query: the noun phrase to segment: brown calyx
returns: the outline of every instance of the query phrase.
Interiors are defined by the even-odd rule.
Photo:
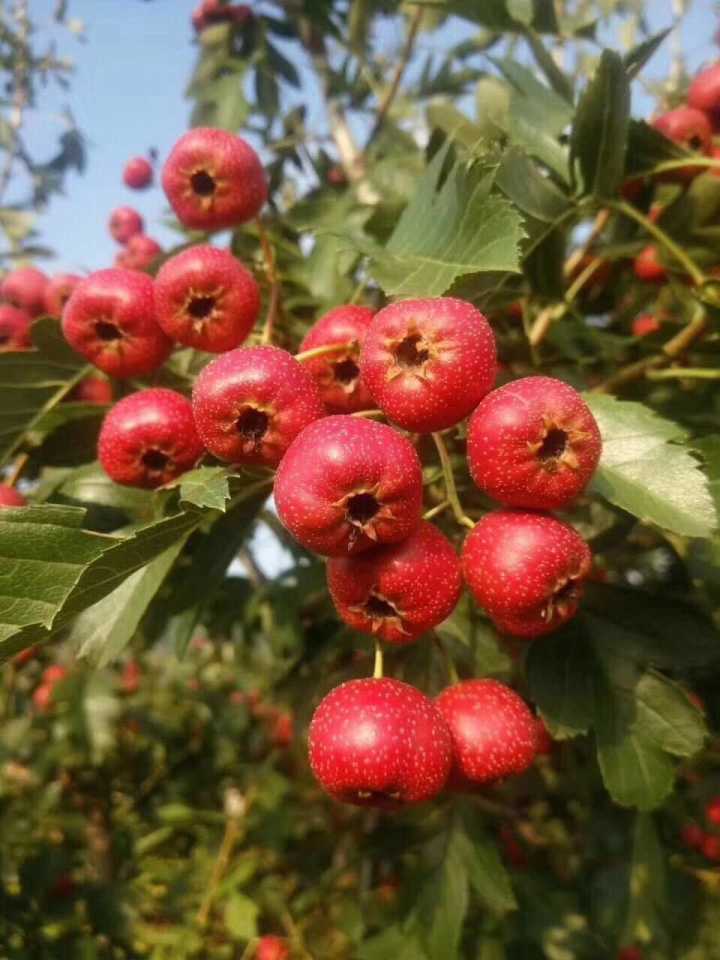
[[[528,448],[538,461],[541,467],[549,473],[555,473],[564,467],[574,470],[578,469],[579,463],[576,446],[584,441],[587,437],[586,433],[569,425],[561,425],[547,419],[544,423],[541,437],[535,443],[528,443]]]
[[[95,331],[99,339],[107,343],[115,342],[123,339],[123,333],[116,323],[109,320],[100,319],[95,322]]]
[[[334,505],[344,512],[345,519],[351,526],[349,545],[350,550],[363,534],[373,541],[377,540],[376,526],[379,521],[393,519],[392,510],[382,502],[378,486],[372,488],[353,491],[338,501]]]
[[[144,468],[151,474],[162,474],[167,468],[171,462],[171,457],[164,452],[156,448],[149,448],[142,453],[141,457],[141,461]]]
[[[243,448],[246,453],[257,450],[265,438],[270,427],[272,414],[257,407],[246,406],[236,419],[235,426],[243,441]]]
[[[417,328],[410,327],[403,337],[390,345],[389,349],[394,359],[394,363],[388,372],[388,379],[393,379],[399,376],[411,374],[421,378],[427,378],[427,366],[437,355],[437,348]]]
[[[548,624],[557,619],[563,619],[572,613],[581,598],[583,590],[583,573],[579,571],[572,575],[558,580],[553,591],[542,613],[543,618]]]

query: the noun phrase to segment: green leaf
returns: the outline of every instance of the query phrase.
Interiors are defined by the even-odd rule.
[[[417,920],[422,933],[422,938],[429,960],[457,960],[462,930],[468,905],[468,872],[465,858],[467,839],[458,823],[454,822],[450,830],[444,857],[441,863],[424,884],[420,893]]]
[[[635,78],[658,49],[671,32],[672,28],[668,28],[657,33],[640,43],[627,53],[623,58],[623,63],[629,80],[631,80]]]
[[[526,662],[527,679],[532,700],[536,703],[549,725],[554,736],[566,737],[587,732],[594,719],[594,687],[593,676],[597,666],[593,650],[574,624],[567,628],[544,639],[542,644],[531,644]]]
[[[623,940],[627,942],[638,942],[650,931],[654,931],[663,926],[668,914],[667,865],[666,857],[659,839],[653,818],[647,814],[638,814],[635,821],[633,836],[632,861],[630,871],[628,895],[628,909]]]
[[[643,121],[631,119],[629,124],[625,176],[634,177],[651,172],[657,165],[665,161],[681,159],[690,156],[689,152],[671,141],[658,131]]]
[[[599,425],[603,440],[603,450],[599,466],[591,486],[592,490],[643,521],[656,524],[677,534],[694,537],[708,537],[717,526],[717,514],[704,474],[686,446],[681,443],[687,438],[684,430],[639,403],[620,401],[608,396],[587,393],[585,398]]]
[[[490,271],[519,271],[519,244],[523,234],[519,216],[506,200],[491,193],[494,175],[479,164],[468,166],[457,161],[441,184],[441,176],[447,153],[447,147],[436,155],[419,184],[417,192],[404,211],[384,251],[375,253],[371,267],[372,273],[388,295],[440,296],[461,276]]]
[[[133,637],[142,618],[185,544],[186,536],[178,540],[147,564],[134,572],[109,594],[77,617],[72,626],[69,636],[70,641],[77,645],[78,656],[90,658],[98,666],[104,666],[116,658]]]
[[[637,715],[635,723],[645,736],[667,752],[680,757],[692,757],[702,749],[707,733],[702,714],[689,699],[684,689],[656,672],[648,671],[640,679],[635,689]]]
[[[57,320],[45,316],[33,324],[32,337],[38,349],[16,353],[0,353],[0,462],[6,459],[13,453],[24,434],[32,430],[44,415],[53,408],[81,377],[86,368],[85,360],[72,351],[63,339]]]
[[[512,147],[504,153],[497,177],[497,185],[516,206],[536,219],[548,223],[561,216],[568,209],[569,200],[547,177],[542,175],[535,164],[531,161],[523,150],[517,147]]]
[[[259,907],[248,897],[240,893],[233,893],[228,900],[225,907],[224,916],[225,926],[234,939],[245,942],[258,936],[258,926],[257,921],[259,913]]]
[[[479,823],[475,810],[470,805],[464,812],[465,829],[459,822],[454,829],[452,840],[458,856],[468,875],[470,886],[486,907],[494,914],[501,916],[510,911],[517,909],[517,903],[507,871],[500,858],[496,844]]]
[[[576,163],[581,175],[584,193],[603,198],[614,196],[624,176],[630,109],[630,87],[622,60],[616,52],[604,50],[596,72],[579,102],[571,135],[571,169],[575,172]]]
[[[415,931],[404,930],[400,926],[392,925],[379,934],[365,941],[356,951],[357,960],[387,960],[391,957],[395,960],[429,960]]]
[[[205,466],[185,473],[180,479],[180,500],[198,507],[225,511],[230,496],[229,485],[230,472],[225,468],[217,466]]]

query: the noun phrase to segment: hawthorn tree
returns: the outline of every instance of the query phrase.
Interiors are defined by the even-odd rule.
[[[248,7],[205,1],[194,18],[199,58],[189,86],[193,126],[240,134],[261,151],[267,184],[235,137],[202,134],[204,150],[240,151],[257,187],[221,220],[194,219],[183,199],[182,130],[162,177],[183,241],[120,284],[143,304],[144,369],[129,352],[109,371],[101,342],[93,356],[110,377],[98,396],[78,391],[95,373],[82,338],[81,298],[31,323],[32,348],[0,353],[0,445],[5,483],[28,503],[0,511],[0,656],[5,662],[0,750],[0,941],[6,957],[319,958],[331,960],[657,957],[708,960],[719,954],[720,777],[718,771],[718,490],[717,371],[719,161],[713,156],[713,71],[690,85],[677,54],[653,124],[630,110],[636,79],[667,35],[647,36],[641,4],[577,5],[573,13],[547,2],[291,2]],[[297,505],[309,463],[329,466],[334,418],[322,418],[310,373],[329,340],[303,340],[321,315],[340,305],[362,308],[352,321],[376,329],[389,304],[423,300],[431,314],[447,296],[462,304],[451,332],[483,355],[433,413],[452,422],[412,417],[363,357],[373,417],[353,419],[338,449],[352,451],[355,434],[404,479],[415,470],[429,539],[419,595],[449,603],[450,615],[407,643],[408,624],[381,597],[361,612],[382,621],[376,651],[351,598],[364,568],[343,556],[326,561],[308,548],[332,553]],[[447,751],[421,782],[408,778],[388,792],[356,789],[347,799],[393,806],[435,795],[449,773],[451,735],[426,697],[435,697],[449,723],[457,713],[456,682],[484,680],[484,721],[497,721],[490,752],[461,771],[476,782],[393,812],[341,803],[324,795],[309,770],[306,731],[317,705],[312,769],[332,793],[320,741],[365,708],[356,702],[333,713],[329,690],[383,672],[399,688],[391,728],[432,718],[432,742],[418,738],[396,749]],[[549,389],[571,398],[584,448],[578,456],[572,430],[546,431],[539,456],[575,471],[559,493],[533,500],[500,433],[487,436],[502,390],[489,394],[479,372],[496,371],[484,338],[498,346],[500,384],[518,384],[523,404],[548,403]],[[268,426],[256,416],[228,454],[214,423],[212,386],[238,353],[258,375],[277,362],[284,409],[302,406],[293,453],[236,465]],[[164,309],[184,269],[243,285],[243,347],[212,359]],[[185,446],[174,476],[165,457],[120,475],[115,452],[121,416],[153,395],[159,418],[171,405]],[[562,542],[577,560],[534,623],[493,607],[496,592],[529,590]],[[559,512],[531,522],[555,532],[521,550],[521,577],[506,567],[508,525],[493,512],[497,503]],[[638,40],[626,50],[602,49],[598,39],[621,19]],[[406,366],[423,364],[421,322],[402,359]],[[407,495],[404,536],[415,535],[421,506]],[[347,548],[371,530],[362,499]],[[124,213],[112,229],[126,243],[137,225]],[[196,199],[216,189],[192,166]],[[268,502],[279,460],[277,512]],[[106,318],[98,340],[120,338]],[[469,588],[459,597],[459,552]],[[386,572],[368,553],[371,577]]]

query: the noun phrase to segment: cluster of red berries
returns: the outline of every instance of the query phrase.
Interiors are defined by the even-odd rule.
[[[44,272],[34,267],[22,267],[8,272],[0,285],[0,352],[28,350],[31,346],[30,330],[33,320],[43,314],[59,317],[72,291],[81,278],[77,275],[62,273],[49,278]]]
[[[51,665],[43,671],[41,682],[33,693],[32,699],[35,706],[39,712],[46,712],[50,709],[53,699],[55,687],[67,677],[68,673],[67,669],[60,665]]]
[[[244,24],[252,15],[251,9],[246,5],[232,5],[219,0],[202,0],[192,15],[192,23],[196,32],[200,32],[211,25],[224,22],[239,25]]]
[[[714,862],[720,862],[720,834],[718,830],[720,826],[720,796],[712,797],[705,807],[705,819],[710,826],[709,831],[696,822],[689,822],[681,829],[681,840],[687,848],[699,852],[708,860]]]

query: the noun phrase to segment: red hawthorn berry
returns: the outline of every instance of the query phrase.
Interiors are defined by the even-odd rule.
[[[370,678],[349,681],[332,690],[316,709],[309,728],[309,756],[313,773],[325,791],[340,801],[361,806],[372,806],[388,809],[424,802],[436,796],[444,786],[451,766],[452,746],[450,733],[439,711],[429,698],[411,685],[389,678]]]
[[[300,363],[286,351],[273,346],[259,346],[233,350],[220,356],[205,367],[195,381],[192,403],[197,429],[205,447],[219,459],[238,464],[251,464],[276,467],[295,437],[310,423],[323,415],[324,411],[316,385]]]
[[[271,722],[270,735],[270,739],[275,746],[282,748],[286,748],[292,743],[294,736],[294,721],[292,713],[285,711],[281,711],[276,713]]]
[[[446,298],[398,301],[378,312],[371,323],[362,346],[360,360],[361,375],[376,403],[392,421],[407,430],[424,433],[438,431],[452,426],[465,418],[494,385],[497,367],[495,340],[491,327],[484,316],[471,304],[458,299]]]
[[[228,13],[231,21],[237,25],[242,25],[253,17],[252,9],[246,5],[236,5],[228,8]]]
[[[208,25],[201,7],[192,13],[191,20],[194,30],[198,33],[202,32]]]
[[[687,823],[682,828],[680,835],[683,845],[690,849],[701,850],[705,835],[705,833],[699,825],[694,823]]]
[[[372,398],[360,375],[359,363],[360,349],[374,314],[372,309],[366,306],[346,305],[332,309],[317,321],[304,338],[300,350],[305,351],[335,344],[348,344],[346,350],[306,360],[303,365],[317,383],[325,406],[331,413],[351,413],[373,407]]]
[[[712,128],[707,116],[702,111],[686,106],[681,106],[662,115],[653,122],[653,126],[667,138],[690,151],[707,155],[712,145]],[[705,167],[689,164],[687,166],[664,173],[660,179],[671,181],[686,182],[704,171]]]
[[[613,267],[612,261],[601,260],[583,286],[578,296],[587,301],[594,301],[604,293],[612,277]],[[593,253],[587,253],[579,258],[565,279],[568,286],[575,280],[589,267],[592,262],[598,259]]]
[[[502,856],[507,862],[517,869],[522,870],[526,869],[529,861],[527,853],[525,849],[519,842],[512,827],[506,824],[501,826],[498,833],[498,837],[501,847]]]
[[[203,0],[200,6],[200,10],[208,22],[216,22],[222,19],[226,16],[228,8],[218,0]]]
[[[8,507],[21,507],[27,504],[26,498],[18,491],[14,488],[5,484],[0,484],[0,509]]]
[[[148,188],[153,183],[153,167],[147,158],[138,156],[131,159],[126,163],[123,172],[123,181],[127,187],[137,190],[142,190]]]
[[[354,629],[373,635],[389,643],[401,645],[413,642],[423,633],[444,621],[454,610],[462,590],[462,578],[459,560],[451,542],[431,523],[422,521],[415,531],[401,543],[378,547],[357,556],[331,558],[327,566],[328,587],[339,616]]]
[[[35,645],[25,649],[16,655],[13,659],[14,665],[19,668],[25,665],[35,659],[40,655],[41,649],[39,645]]]
[[[536,715],[535,720],[536,742],[536,755],[551,756],[555,747],[555,743],[542,717]]]
[[[129,270],[143,271],[150,267],[163,252],[162,247],[152,238],[144,234],[135,234],[128,241],[124,249],[116,256],[115,265]]]
[[[53,689],[51,685],[43,683],[35,689],[32,695],[32,701],[37,710],[42,713],[48,711],[51,705],[53,697]]]
[[[289,948],[285,940],[279,937],[272,935],[267,935],[260,938],[255,954],[255,960],[287,960],[290,956]]]
[[[572,527],[550,516],[537,513],[501,510],[485,515],[468,536],[463,547],[462,563],[465,579],[474,597],[500,629],[513,635],[531,638],[554,631],[576,614],[585,580],[591,568],[592,556],[588,545]]]
[[[204,452],[196,431],[190,401],[179,393],[165,388],[151,388],[133,393],[119,401],[106,415],[101,428],[98,441],[98,456],[103,469],[114,482],[128,486],[152,489],[166,484],[194,466]]]
[[[523,300],[516,300],[509,304],[505,309],[507,316],[515,320],[522,320],[524,316],[524,304]]]
[[[113,400],[113,391],[110,382],[105,378],[94,376],[90,376],[85,378],[75,387],[70,396],[73,401],[96,405],[109,405]]]
[[[50,889],[50,893],[52,897],[64,899],[73,896],[76,890],[76,885],[72,878],[69,874],[65,873],[60,875]]]
[[[720,160],[720,146],[713,146],[709,152],[709,157],[716,161]],[[720,167],[709,167],[706,172],[710,173],[711,175],[716,177],[720,177]]]
[[[453,790],[469,790],[526,771],[535,760],[537,739],[536,718],[519,695],[508,686],[492,679],[479,679],[459,682],[444,690],[434,701],[450,729],[453,745],[453,760],[448,785]]]
[[[30,333],[32,322],[31,316],[25,311],[9,304],[0,304],[0,353],[21,351],[30,349],[32,345]]]
[[[643,960],[644,956],[642,949],[636,946],[629,946],[621,949],[618,953],[617,960]]]
[[[122,672],[120,680],[120,685],[123,692],[130,695],[135,694],[140,687],[142,676],[142,670],[140,664],[135,660],[130,660],[125,665]]]
[[[67,677],[68,671],[65,667],[56,664],[48,666],[43,672],[42,677],[43,683],[53,686]]]
[[[707,820],[715,826],[720,826],[720,796],[716,796],[709,801],[705,809],[705,815]]]
[[[258,215],[267,198],[267,183],[262,165],[256,152],[247,142],[231,133],[218,129],[198,127],[190,131],[178,140],[165,163],[162,175],[163,188],[174,211],[181,223],[188,228],[209,231],[215,231],[247,222]]]
[[[601,435],[594,417],[579,393],[567,384],[554,378],[538,376],[516,380],[494,390],[481,401],[469,421],[467,451],[469,468],[475,484],[490,497],[507,506],[547,510],[559,509],[572,501],[583,492],[597,467],[602,447]]]
[[[34,267],[23,267],[11,271],[5,276],[0,285],[0,298],[13,306],[25,311],[34,318],[42,314],[45,309],[45,293],[48,282],[47,276],[41,271]]]
[[[667,271],[659,257],[658,251],[656,246],[651,244],[645,247],[635,258],[633,262],[633,268],[636,277],[643,282],[657,284],[664,284],[668,276]]]
[[[109,222],[109,231],[114,240],[120,244],[125,245],[133,236],[144,233],[144,221],[142,217],[134,208],[127,206],[121,206],[112,212]]]
[[[261,303],[259,287],[250,271],[228,251],[201,245],[190,248],[166,261],[155,278],[155,299],[158,322],[168,336],[185,345],[207,352],[222,353],[237,347],[247,338],[257,319]]]
[[[45,313],[55,317],[61,317],[64,308],[74,289],[83,278],[75,274],[57,274],[50,278],[45,288]]]
[[[633,177],[625,181],[622,185],[620,191],[622,198],[631,203],[635,202],[641,198],[646,188],[646,181],[644,177]]]
[[[632,332],[635,337],[644,337],[655,333],[660,330],[660,324],[657,318],[651,314],[642,314],[634,319],[632,325]]]
[[[419,526],[422,509],[422,470],[416,451],[407,439],[388,426],[361,418],[337,415],[322,419],[306,428],[291,445],[282,462],[275,480],[275,501],[280,519],[293,536],[306,548],[327,556],[341,556],[349,552],[358,553],[377,544],[396,543],[405,539]]]
[[[66,339],[72,347],[105,373],[120,378],[148,375],[163,364],[171,352],[172,344],[156,322],[153,281],[149,276],[133,270],[105,269],[92,274],[77,285],[63,311],[62,328]]]
[[[720,837],[709,834],[705,834],[702,841],[701,848],[701,852],[707,859],[715,862],[720,861]]]
[[[687,96],[688,106],[705,113],[712,127],[716,132],[720,131],[720,64],[716,63],[698,73],[691,84]]]
[[[347,177],[341,165],[335,165],[330,167],[327,173],[327,181],[330,185],[338,187],[345,186],[347,183]]]

